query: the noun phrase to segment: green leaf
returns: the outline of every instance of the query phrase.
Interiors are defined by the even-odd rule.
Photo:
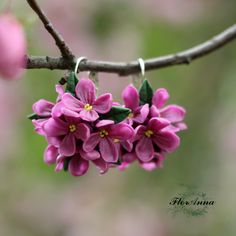
[[[27,118],[31,120],[34,120],[35,118],[35,120],[47,118],[47,117],[40,116],[35,113],[33,113],[27,116]]]
[[[66,87],[65,92],[69,92],[70,93],[74,96],[76,96],[75,93],[75,88],[78,82],[78,80],[74,72],[71,72],[69,78],[68,78]]]
[[[119,107],[117,106],[113,106],[109,112],[105,114],[100,114],[100,119],[107,119],[115,121],[115,123],[118,123],[122,121],[127,118],[131,111],[130,109],[126,108]]]
[[[152,104],[153,90],[151,87],[151,86],[147,80],[145,79],[139,91],[140,101],[140,105],[143,105],[147,103],[150,105]]]
[[[64,171],[68,171],[69,161],[70,163],[71,158],[69,157],[67,158],[65,158],[63,162],[63,167]]]

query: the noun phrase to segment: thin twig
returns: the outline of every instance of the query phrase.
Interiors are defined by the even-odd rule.
[[[30,6],[35,12],[38,16],[44,25],[44,26],[49,33],[54,39],[56,44],[60,51],[63,58],[71,60],[74,58],[73,54],[64,40],[57,30],[54,27],[45,14],[38,4],[36,0],[27,0],[27,1]]]
[[[148,59],[144,61],[146,71],[158,69],[176,65],[186,64],[190,64],[194,60],[209,54],[224,46],[236,38],[236,24],[233,25],[211,39],[203,43],[189,49],[177,53],[159,57]],[[126,75],[135,74],[140,72],[140,66],[138,61],[126,62],[117,62],[101,61],[83,60],[79,66],[79,71],[89,71],[100,72],[115,73],[121,75]],[[51,69],[70,70],[75,67],[76,59],[74,58],[69,60],[62,57],[57,58],[53,57],[43,56],[29,56],[26,68],[29,69]],[[30,4],[33,9],[32,2],[35,3],[35,1],[31,0],[27,0]],[[50,25],[52,33],[54,31],[52,25]],[[47,22],[43,17],[41,21]],[[61,44],[65,46],[65,43]]]

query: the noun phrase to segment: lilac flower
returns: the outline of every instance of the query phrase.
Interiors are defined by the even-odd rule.
[[[52,103],[46,100],[42,99],[40,99],[40,100],[33,104],[32,108],[33,110],[37,115],[42,117],[42,119],[35,120],[32,120],[32,122],[35,128],[35,131],[39,134],[44,136],[45,134],[45,133],[42,128],[44,124],[51,116],[51,112],[54,106],[54,103]]]
[[[176,132],[182,130],[187,129],[187,128],[186,124],[182,122],[185,116],[186,111],[183,107],[176,105],[169,105],[165,107],[163,107],[168,99],[169,99],[169,95],[166,89],[163,88],[157,89],[152,99],[152,104],[153,104],[150,109],[151,118],[152,117],[161,117],[166,119],[170,121],[171,125],[167,128],[171,129]]]
[[[50,164],[55,164],[57,159],[59,155],[58,148],[52,145],[48,145],[45,150],[44,153],[44,162],[47,164],[52,165]]]
[[[70,157],[58,156],[56,163],[55,171],[58,172],[62,170],[64,166],[64,162],[67,158],[69,162],[68,165],[68,170],[71,174],[73,176],[81,176],[85,174],[88,171],[89,167],[89,160],[84,159],[81,155],[80,153],[77,153]],[[103,159],[99,158],[98,159],[91,161],[100,171],[101,174],[103,174],[107,172],[109,167],[108,165]]]
[[[103,114],[107,113],[111,109],[112,103],[112,95],[109,93],[104,94],[100,96],[96,99],[96,91],[94,83],[91,80],[87,79],[81,79],[78,83],[75,89],[76,94],[77,98],[73,97],[70,93],[65,93],[62,98],[62,103],[63,101],[64,106],[71,110],[74,114],[74,117],[79,117],[86,121],[90,121],[91,122],[97,120],[99,117],[98,113]]]
[[[140,165],[144,170],[148,171],[152,171],[158,168],[163,168],[163,163],[165,159],[164,155],[161,153],[154,153],[154,156],[151,161],[147,162],[144,162],[140,161]]]
[[[43,129],[46,135],[47,139],[49,143],[58,147],[59,149],[59,153],[64,156],[71,156],[75,154],[76,150],[76,140],[80,140],[85,141],[89,136],[90,132],[89,127],[85,124],[80,122],[80,119],[71,117],[66,117],[65,115],[64,120],[57,118],[51,118],[43,125]]]
[[[44,99],[41,99],[33,104],[32,109],[34,112],[36,114],[41,117],[43,118],[35,120],[37,119],[32,120],[33,125],[35,126],[35,130],[38,134],[42,135],[46,135],[45,134],[42,127],[43,127],[44,123],[52,116],[53,111],[55,108],[56,106],[56,112],[58,109],[58,104],[60,104],[61,97],[64,93],[64,90],[62,86],[60,85],[56,85],[55,87],[57,94],[58,92],[57,103],[55,104]],[[57,117],[61,116],[61,112],[59,116],[57,113]],[[55,111],[54,113],[56,113]]]
[[[131,153],[126,153],[126,154],[122,156],[122,161],[121,165],[117,168],[121,171],[123,171],[129,167],[133,162],[137,160],[139,161],[139,165],[145,170],[148,171],[152,171],[158,168],[162,168],[163,167],[163,163],[165,159],[164,154],[162,153],[155,152],[153,158],[148,162],[144,162],[138,159],[138,158],[135,152],[129,152]]]
[[[141,125],[138,126],[135,130],[135,140],[137,140],[138,141],[136,146],[135,149],[136,154],[139,159],[144,162],[148,162],[153,159],[156,148],[159,152],[161,150],[165,152],[171,152],[175,150],[179,145],[180,141],[179,137],[173,132],[165,129],[170,123],[168,120],[160,118],[153,118],[148,121],[148,122],[147,126]]]
[[[55,171],[58,172],[62,170],[64,166],[64,161],[69,158],[68,170],[71,174],[73,176],[81,176],[85,174],[88,171],[89,167],[89,161],[86,160],[82,158],[81,157],[78,153],[70,157],[61,156],[61,157],[57,159],[57,163],[56,166]]]
[[[129,140],[133,137],[134,133],[134,131],[130,125],[124,123],[114,124],[114,121],[108,120],[103,120],[99,122],[98,122],[96,126],[99,130],[96,132],[91,134],[89,138],[85,141],[83,145],[83,150],[84,148],[85,152],[89,152],[93,150],[98,146],[101,156],[106,162],[110,163],[114,163],[118,161],[119,150],[116,144],[118,142]]]
[[[148,115],[149,111],[149,106],[150,105],[146,104],[142,106],[139,106],[139,95],[137,90],[133,85],[129,85],[123,90],[122,97],[124,101],[125,107],[131,109],[131,112],[127,120],[129,121],[127,122],[131,125],[134,123],[132,122],[136,122],[140,124],[144,122]]]

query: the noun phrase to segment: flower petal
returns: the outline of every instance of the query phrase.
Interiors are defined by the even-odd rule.
[[[63,169],[64,165],[63,160],[59,161],[56,165],[55,170],[55,172],[59,172]]]
[[[97,122],[96,127],[99,128],[109,125],[111,125],[115,123],[113,120],[101,120]]]
[[[62,97],[62,102],[64,105],[64,106],[73,111],[77,111],[78,112],[82,110],[84,106],[84,103],[80,101],[69,93],[65,93]]]
[[[100,153],[98,151],[94,150],[90,152],[86,152],[82,149],[81,148],[79,152],[81,156],[81,157],[85,159],[86,160],[95,160],[99,158],[100,158]]]
[[[100,174],[103,174],[107,172],[109,168],[108,164],[101,158],[97,159],[92,161],[100,171]]]
[[[146,127],[142,125],[140,125],[136,127],[134,131],[135,133],[134,140],[132,141],[136,141],[140,139],[141,139],[144,134],[145,130],[146,132]]]
[[[185,123],[179,122],[181,123],[176,123],[175,125],[179,130],[180,131],[188,129],[188,127]]]
[[[143,123],[146,119],[149,113],[149,106],[150,105],[146,104],[142,106],[141,106],[137,109],[135,110],[133,120],[138,123]]]
[[[56,163],[57,157],[59,155],[58,152],[58,148],[56,148],[56,147],[52,145],[48,145],[44,152],[44,162],[47,164],[52,164]]]
[[[129,140],[124,140],[126,141],[121,141],[121,143],[120,143],[125,150],[129,152],[131,152],[133,147],[133,143]]]
[[[32,120],[32,124],[34,125],[35,129],[36,132],[40,135],[44,136],[46,135],[43,129],[44,124],[49,120],[47,119],[39,119],[37,120]]]
[[[166,102],[169,98],[169,96],[168,91],[164,88],[160,88],[156,90],[152,99],[152,104],[156,106],[158,108],[160,108],[164,106]]]
[[[70,161],[69,164],[68,169],[71,174],[71,175],[76,176],[81,176],[83,175],[88,171],[89,167],[89,162],[86,160],[85,160],[77,155],[78,156],[73,157]]]
[[[180,122],[184,119],[186,111],[185,110],[183,107],[176,105],[170,105],[162,109],[160,113],[161,113],[161,117],[162,117],[169,120],[170,121],[174,123],[176,122]]]
[[[75,154],[76,150],[76,141],[74,135],[71,133],[69,133],[69,134],[65,136],[60,145],[59,150],[60,154],[64,156],[71,156]]]
[[[113,163],[118,161],[118,151],[116,146],[113,141],[109,138],[102,138],[99,144],[99,148],[101,155],[101,156],[106,162]]]
[[[155,153],[154,156],[154,158],[149,162],[140,162],[140,166],[147,171],[152,171],[158,168],[162,168],[163,167],[164,157],[163,155],[159,153]]]
[[[58,118],[62,115],[62,111],[64,108],[64,104],[61,103],[63,102],[60,102],[56,103],[54,107],[53,106],[51,114],[53,118]]]
[[[180,142],[180,138],[174,133],[170,131],[160,131],[157,135],[156,133],[152,139],[155,144],[164,151],[168,152],[172,152],[173,151],[179,146]]]
[[[162,129],[168,126],[169,124],[170,126],[170,122],[166,119],[160,118],[154,118],[150,119],[148,124],[147,129],[149,129],[153,131],[155,132],[153,133],[157,133]]]
[[[153,117],[161,117],[160,112],[160,110],[154,105],[153,104],[150,108],[150,116]]]
[[[122,162],[121,165],[118,166],[118,168],[120,171],[124,171],[126,169],[130,166],[130,163],[126,162]]]
[[[40,116],[49,117],[51,116],[51,113],[53,106],[54,108],[54,104],[44,99],[40,99],[40,100],[35,103],[34,103],[32,108],[35,113]]]
[[[108,127],[108,133],[109,137],[110,137],[121,140],[128,140],[133,138],[134,136],[134,132],[133,128],[129,125],[125,123],[121,123],[113,125],[112,125]]]
[[[84,141],[87,139],[88,139],[88,138],[90,134],[90,130],[86,124],[80,123],[76,125],[76,129],[75,136],[76,138],[81,140]]]
[[[98,113],[94,110],[89,110],[91,111],[87,110],[83,110],[79,113],[81,118],[82,119],[86,121],[92,122],[97,120],[99,117]]]
[[[58,148],[59,147],[61,142],[61,138],[59,136],[55,137],[52,137],[46,136],[46,139],[48,143]]]
[[[109,93],[105,93],[107,94],[104,94],[98,97],[94,103],[92,105],[94,110],[95,110],[99,113],[103,114],[109,112],[112,106],[112,95]]]
[[[127,163],[131,163],[138,159],[138,158],[135,152],[130,152],[132,153],[127,153],[122,156],[122,161],[123,161]]]
[[[131,109],[133,112],[139,105],[139,95],[137,90],[133,85],[129,85],[123,90],[122,95],[122,97],[124,101],[124,103],[126,107]]]
[[[62,98],[62,97],[65,92],[63,86],[59,84],[56,84],[55,87],[56,92],[58,93],[57,102],[59,102]]]
[[[138,142],[135,149],[136,154],[139,159],[144,162],[148,162],[153,158],[154,154],[154,150],[153,146],[152,141],[150,138],[142,137]]]
[[[100,133],[95,133],[91,134],[89,138],[83,143],[83,147],[84,151],[89,152],[95,149],[95,148],[98,144],[100,142],[101,138],[99,134]]]
[[[75,90],[76,92],[77,97],[85,104],[90,104],[91,106],[94,102],[96,97],[96,89],[94,83],[89,79],[80,79],[80,80],[76,86]]]
[[[43,129],[47,136],[49,136],[54,137],[63,135],[67,134],[68,130],[67,123],[59,119],[50,118],[47,122],[44,123],[43,128]]]

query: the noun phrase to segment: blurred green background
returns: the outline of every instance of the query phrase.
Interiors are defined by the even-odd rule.
[[[44,138],[36,134],[30,121],[25,118],[31,111],[32,104],[39,99],[43,98],[54,101],[56,97],[54,86],[63,75],[63,71],[32,70],[26,72],[22,80],[10,83],[0,81],[1,114],[0,123],[0,235],[35,236],[66,236],[89,235],[106,236],[113,235],[134,236],[205,236],[236,235],[235,217],[236,213],[236,174],[235,170],[236,162],[236,111],[235,106],[236,92],[236,41],[222,49],[187,66],[177,66],[146,73],[147,77],[155,89],[161,87],[167,88],[171,97],[169,102],[184,106],[187,110],[186,122],[189,127],[187,131],[181,133],[182,142],[180,147],[175,153],[168,156],[162,169],[149,173],[134,165],[123,172],[113,169],[101,177],[94,167],[83,177],[75,178],[64,172],[54,173],[54,166],[48,166],[43,163],[43,152],[46,145]],[[204,41],[236,22],[236,1],[230,0],[129,0],[108,0],[88,1],[84,0],[52,1],[41,0],[40,4],[76,54],[93,59],[128,61],[139,57],[148,58],[175,52],[186,49]],[[25,1],[13,1],[13,11],[25,25],[29,46],[29,55],[59,55],[54,43]],[[191,217],[180,213],[174,217],[168,212],[169,202],[180,193],[184,191],[181,185],[195,186],[216,202],[204,216]],[[119,101],[122,89],[132,81],[131,77],[119,77],[107,74],[100,74],[99,90],[113,92],[115,98]],[[4,0],[0,5],[0,9],[4,8]]]

